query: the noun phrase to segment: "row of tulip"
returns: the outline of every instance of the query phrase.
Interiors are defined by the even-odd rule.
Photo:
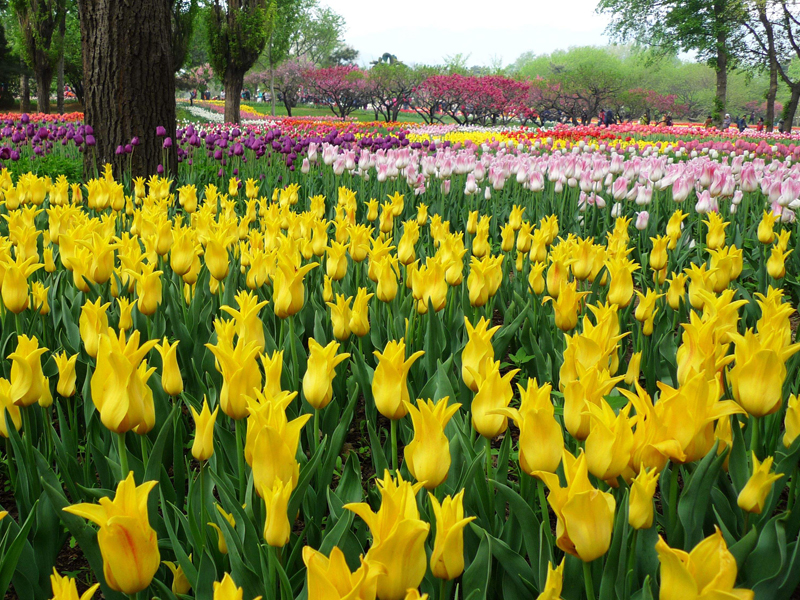
[[[263,173],[245,161],[255,142],[283,153],[283,132],[187,128],[178,134],[198,157],[221,148],[239,176],[202,183],[185,172],[177,182],[159,176],[129,181],[109,170],[83,184],[1,172],[0,291],[2,302],[0,433],[6,440],[2,473],[17,501],[0,523],[0,591],[12,585],[19,598],[75,598],[78,584],[97,583],[104,596],[339,599],[468,598],[790,598],[800,580],[798,344],[793,343],[798,270],[794,213],[800,202],[797,168],[788,152],[704,145],[661,152],[657,145],[578,143],[568,149],[544,138],[527,145],[421,143],[399,133],[388,146],[348,132],[291,146],[293,172],[282,160]],[[65,544],[76,543],[89,564],[88,581],[50,574]]]

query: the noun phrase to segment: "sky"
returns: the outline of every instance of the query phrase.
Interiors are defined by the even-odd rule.
[[[402,0],[398,2],[366,0],[322,0],[329,6],[344,17],[347,23],[346,42],[360,52],[359,63],[365,65],[388,51],[407,64],[442,64],[446,56],[461,53],[469,56],[467,65],[487,65],[499,57],[504,65],[512,63],[520,54],[529,51],[540,54],[579,45],[602,45],[610,42],[604,33],[608,18],[595,12],[597,0]]]

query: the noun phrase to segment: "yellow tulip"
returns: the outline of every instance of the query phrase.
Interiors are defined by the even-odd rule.
[[[551,384],[538,385],[536,379],[528,379],[527,390],[518,384],[521,400],[519,409],[512,408],[498,409],[494,412],[511,418],[520,430],[519,441],[519,463],[522,470],[530,475],[538,471],[555,472],[561,461],[564,444],[561,425],[555,420],[554,407],[550,397],[552,389]]]
[[[655,315],[658,311],[656,307],[656,301],[663,295],[655,293],[655,290],[648,289],[644,295],[637,290],[635,294],[639,297],[639,302],[634,313],[635,319],[642,323],[642,331],[643,335],[648,336],[652,335]]]
[[[710,249],[717,249],[723,246],[725,242],[725,230],[730,223],[728,222],[724,222],[719,213],[713,211],[708,213],[708,219],[702,222],[707,225],[708,229],[706,237],[706,247]]]
[[[48,299],[48,295],[49,287],[45,287],[41,282],[36,281],[31,284],[31,291],[32,307],[34,311],[41,315],[47,315],[50,313],[50,309]]]
[[[577,379],[568,382],[564,388],[564,423],[567,430],[574,438],[581,441],[589,436],[591,423],[588,405],[600,405],[603,401],[603,397],[609,393],[619,382],[623,380],[624,376],[611,377],[608,370],[595,366],[585,370],[579,366]]]
[[[299,464],[296,459],[301,431],[312,415],[304,414],[291,421],[286,418],[285,410],[296,394],[284,392],[274,398],[270,398],[256,390],[253,398],[248,403],[249,413],[245,458],[252,467],[254,483],[257,491],[274,487],[277,480],[291,483],[292,489],[297,483],[299,476]]]
[[[757,229],[757,236],[759,241],[763,244],[772,244],[775,236],[773,228],[775,223],[779,217],[769,210],[765,210]]]
[[[19,431],[21,424],[21,417],[20,408],[14,404],[11,398],[11,384],[6,378],[0,378],[0,435],[5,438],[9,438],[9,433],[6,422],[6,414],[7,412],[15,429]]]
[[[747,483],[738,495],[737,502],[738,506],[743,510],[752,513],[761,514],[774,482],[779,480],[785,475],[781,473],[770,474],[773,462],[773,457],[769,456],[760,464],[754,451],[752,454],[753,472]]]
[[[334,340],[324,347],[313,338],[309,338],[309,353],[306,371],[302,381],[303,394],[310,405],[316,410],[320,410],[326,407],[331,401],[333,394],[332,382],[336,374],[335,370],[336,366],[350,357],[349,353],[337,354],[340,344]]]
[[[731,334],[735,341],[734,355],[735,364],[728,374],[734,399],[752,416],[761,417],[773,413],[780,409],[783,400],[782,389],[787,373],[785,362],[800,349],[800,344],[783,347],[782,340],[778,340],[775,334],[764,335],[756,334],[751,330],[747,330],[744,336],[737,334]]]
[[[532,265],[528,278],[529,288],[531,292],[537,295],[541,295],[545,289],[545,281],[543,275],[546,265],[543,261]]]
[[[150,527],[147,506],[147,497],[157,482],[152,480],[136,487],[133,471],[119,483],[113,500],[106,497],[100,499],[98,504],[79,504],[66,507],[64,511],[92,521],[100,527],[97,538],[103,560],[103,571],[106,582],[111,589],[128,594],[136,594],[149,586],[160,564],[160,557],[156,532]]]
[[[477,372],[472,369],[472,375],[477,383],[478,390],[472,401],[471,407],[472,417],[472,426],[481,436],[492,439],[507,429],[507,417],[499,412],[499,409],[507,408],[513,396],[513,390],[510,382],[520,369],[509,370],[505,375],[500,375],[500,361],[491,361],[484,364],[484,373]]]
[[[463,489],[453,497],[447,495],[440,504],[433,494],[429,493],[429,497],[436,521],[436,535],[430,561],[432,573],[436,578],[449,581],[458,577],[464,572],[463,528],[476,517],[464,517],[463,501],[464,491]]]
[[[643,352],[639,351],[632,354],[629,360],[628,368],[625,375],[624,383],[628,385],[632,385],[639,380],[641,363]]]
[[[252,396],[253,392],[261,387],[261,375],[256,362],[256,358],[259,354],[259,349],[257,343],[253,341],[244,343],[240,337],[235,346],[230,345],[219,340],[217,345],[206,344],[207,348],[212,351],[218,362],[218,367],[223,377],[223,383],[220,395],[220,405],[224,413],[234,420],[239,420],[247,417],[246,397]]]
[[[263,301],[259,302],[257,296],[251,292],[241,291],[236,294],[235,299],[239,310],[234,309],[229,306],[221,306],[220,309],[233,317],[235,322],[235,328],[237,336],[245,343],[252,342],[256,343],[260,352],[263,352],[266,344],[262,321],[259,313],[262,308],[267,305],[268,301]]]
[[[466,386],[474,392],[477,391],[477,382],[470,371],[482,373],[486,361],[494,362],[494,350],[491,343],[491,339],[501,326],[489,327],[490,321],[482,317],[474,328],[466,316],[464,317],[468,339],[461,356],[462,364],[462,378]]]
[[[333,330],[333,334],[336,339],[340,341],[344,341],[348,339],[351,333],[350,329],[351,311],[350,303],[352,302],[352,297],[346,298],[341,294],[336,294],[336,302],[326,302],[327,306],[331,308],[331,319]]]
[[[544,588],[536,600],[560,600],[560,598],[563,586],[563,573],[565,564],[565,560],[563,559],[557,568],[553,568],[552,563],[548,563],[548,571],[545,586]]]
[[[666,429],[668,438],[676,439],[686,458],[670,457],[676,462],[692,462],[702,459],[714,445],[714,420],[734,414],[744,414],[744,410],[734,401],[720,401],[721,391],[717,379],[708,380],[704,374],[698,373],[678,388],[673,388],[661,382],[657,384],[661,392],[659,400],[655,407],[656,413]]]
[[[147,353],[157,344],[157,340],[150,340],[139,346],[140,333],[135,330],[127,341],[124,330],[117,336],[112,329],[108,329],[107,334],[100,336],[98,348],[97,365],[90,381],[92,401],[100,414],[101,421],[107,429],[117,433],[122,433],[132,430],[143,436],[155,426],[155,411],[152,391],[146,383],[156,367],[148,368],[147,362],[143,360]]]
[[[652,245],[652,249],[649,255],[649,266],[652,270],[657,271],[661,270],[666,266],[668,258],[667,251],[667,247],[670,241],[669,236],[658,236],[654,238],[650,238]]]
[[[434,489],[447,479],[451,462],[449,441],[445,433],[446,425],[462,405],[456,403],[448,406],[448,396],[435,403],[431,400],[417,400],[417,407],[408,401],[406,407],[411,416],[414,432],[414,438],[404,449],[405,461],[410,473],[429,490]]]
[[[206,398],[204,397],[201,413],[197,413],[193,406],[190,406],[195,425],[195,436],[192,447],[192,454],[195,459],[199,461],[208,460],[213,454],[214,450],[213,443],[215,423],[220,406],[215,407],[213,413],[211,412]]]
[[[405,360],[406,345],[403,337],[399,342],[394,340],[388,342],[382,353],[376,350],[373,353],[379,361],[374,373],[372,384],[373,397],[378,410],[382,415],[391,420],[397,420],[403,418],[407,413],[406,403],[410,401],[407,383],[408,372],[415,361],[424,355],[424,351],[418,351],[412,354],[409,358]]]
[[[367,563],[376,563],[384,566],[387,572],[379,574],[377,581],[377,599],[382,600],[403,600],[408,589],[419,587],[427,569],[427,559],[425,549],[425,540],[429,532],[430,525],[420,519],[415,497],[422,485],[418,484],[413,486],[398,474],[396,483],[387,469],[382,480],[377,480],[378,488],[382,498],[381,505],[376,514],[367,503],[347,504],[343,508],[350,510],[362,518],[369,527],[372,537],[372,544],[365,559]]]
[[[281,548],[289,542],[291,531],[291,524],[287,515],[288,505],[292,492],[293,486],[291,481],[284,482],[276,479],[271,487],[264,487],[260,488],[260,494],[264,500],[266,508],[266,517],[263,534],[265,542],[270,546]]]
[[[162,301],[162,281],[161,279],[162,271],[155,271],[155,264],[145,263],[142,267],[142,273],[133,272],[129,273],[136,279],[137,301],[137,307],[140,313],[147,316],[154,314]]]
[[[369,313],[369,300],[375,295],[367,292],[366,288],[358,288],[351,312],[349,327],[350,331],[358,337],[362,337],[368,334],[370,330]]]
[[[347,269],[347,246],[332,240],[330,247],[327,250],[326,269],[326,273],[329,278],[334,281],[340,281],[346,275]]]
[[[447,299],[447,284],[444,267],[440,258],[436,257],[429,257],[424,266],[418,268],[413,277],[413,295],[417,302],[416,310],[420,314],[427,314],[429,307],[429,302],[433,307],[434,311],[438,312],[445,307]]]
[[[707,598],[735,598],[739,600],[753,600],[754,594],[751,590],[734,589],[738,571],[736,560],[728,549],[720,530],[717,527],[715,533],[704,539],[690,552],[670,548],[660,535],[656,547],[660,565],[661,585],[660,600],[699,600]]]
[[[380,574],[384,574],[386,570],[382,565],[365,562],[362,558],[360,567],[354,572],[350,571],[342,551],[335,545],[331,551],[329,558],[309,546],[304,546],[302,553],[303,561],[307,569],[307,577],[308,597],[317,600],[374,600],[377,589],[377,579]]]
[[[111,303],[102,304],[102,298],[99,297],[95,302],[86,301],[82,307],[79,322],[79,331],[86,353],[93,358],[97,358],[97,353],[99,340],[99,336],[106,333],[108,329],[108,320],[106,312]]]
[[[398,259],[394,256],[389,255],[375,260],[375,270],[377,278],[377,282],[376,293],[379,300],[383,302],[390,302],[396,297],[398,289]]]
[[[628,467],[631,459],[634,441],[631,420],[629,416],[631,405],[627,405],[616,414],[606,401],[602,400],[598,404],[587,403],[586,407],[590,415],[590,430],[585,442],[587,467],[591,474],[600,479],[613,483]]]
[[[791,395],[787,404],[787,409],[784,422],[785,430],[782,440],[784,447],[789,448],[800,435],[800,401],[796,395]]]
[[[513,230],[518,231],[523,225],[523,219],[526,208],[518,205],[513,205],[509,215],[509,219],[508,224],[511,226]]]
[[[19,314],[28,307],[29,299],[28,277],[33,273],[45,265],[38,263],[38,256],[36,255],[23,259],[22,254],[18,252],[15,260],[7,259],[5,265],[5,272],[0,290],[5,308],[15,314]]]
[[[273,278],[273,307],[275,315],[281,318],[291,317],[303,308],[305,301],[305,290],[303,281],[306,274],[318,265],[313,263],[297,268],[291,260],[281,252],[278,256],[277,269]]]
[[[34,335],[31,339],[25,335],[17,335],[17,346],[14,352],[8,355],[7,359],[12,361],[10,376],[11,387],[10,391],[11,401],[18,406],[29,406],[36,403],[43,407],[49,407],[52,403],[52,395],[50,391],[48,380],[42,372],[41,357],[49,349],[39,346],[38,340]]]
[[[171,345],[165,336],[162,343],[155,346],[162,359],[162,370],[161,379],[162,389],[170,396],[179,396],[183,391],[183,381],[177,359],[177,352],[178,340]]]
[[[670,280],[666,296],[667,298],[667,302],[673,310],[678,310],[680,306],[685,300],[686,289],[685,284],[688,277],[682,273],[673,273]]]
[[[629,499],[629,504],[628,517],[629,525],[635,529],[647,529],[653,526],[654,514],[653,497],[657,488],[659,473],[657,469],[641,469],[639,473],[632,481]]]
[[[173,581],[171,587],[172,592],[175,594],[187,594],[191,589],[191,585],[182,567],[170,561],[163,561],[163,563],[169,569],[173,576]],[[191,555],[189,557],[191,561]]]
[[[786,274],[785,261],[788,256],[794,250],[781,251],[781,249],[776,246],[771,249],[769,258],[766,265],[767,273],[774,279],[782,279]]]
[[[97,583],[91,586],[79,597],[78,594],[76,580],[71,577],[59,575],[54,567],[53,572],[50,578],[52,591],[52,600],[91,600],[98,588],[100,584]]]
[[[418,226],[423,226],[427,224],[428,218],[428,207],[425,203],[420,203],[417,208],[418,210],[416,219]]]
[[[563,331],[569,331],[577,325],[582,299],[590,293],[588,292],[577,292],[577,281],[568,282],[562,281],[560,285],[558,293],[556,297],[550,296],[545,297],[542,302],[551,301],[554,307],[555,325]]]
[[[556,535],[557,547],[585,562],[590,562],[604,555],[610,546],[616,503],[612,495],[594,488],[589,481],[586,458],[583,452],[576,458],[565,449],[562,460],[567,486],[561,487],[559,476],[553,473],[537,472],[536,474],[549,488],[548,501],[557,518]]]
[[[243,600],[243,596],[244,590],[236,585],[230,574],[225,573],[221,582],[214,582],[213,587],[213,600]],[[261,596],[258,596],[252,600],[261,600]]]
[[[78,355],[68,356],[63,352],[58,354],[52,355],[55,361],[59,372],[59,377],[57,385],[57,393],[65,398],[72,397],[76,392],[76,375],[75,368]]]
[[[228,553],[228,549],[223,532],[217,524],[213,522],[210,522],[206,524],[213,528],[217,535],[217,543],[219,552],[224,555]],[[232,514],[226,512],[218,503],[216,506],[217,510],[228,523],[230,524],[231,528],[235,528],[236,523]]]
[[[274,397],[281,392],[281,380],[283,365],[283,350],[277,350],[269,357],[263,354],[260,357],[262,363],[265,376],[264,387],[264,393]]]
[[[611,280],[607,296],[607,301],[622,307],[627,307],[630,302],[634,292],[632,273],[640,268],[638,265],[623,256],[609,259],[607,266]]]

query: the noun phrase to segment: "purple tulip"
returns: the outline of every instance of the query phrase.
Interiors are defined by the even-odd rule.
[[[115,151],[116,156],[117,155],[120,155],[124,153],[124,148],[122,145],[118,145]]]
[[[172,138],[170,137],[166,137],[163,143],[163,148],[168,148],[172,147]]]
[[[163,175],[164,171],[164,169],[163,165],[159,164],[157,167],[157,171],[158,175]]]
[[[156,130],[156,133],[158,137],[162,137],[166,136],[167,132],[165,128],[162,126],[158,126]]]
[[[89,134],[86,137],[86,144],[89,146],[93,146],[97,143],[93,135]]]
[[[138,136],[135,136],[131,139],[130,144],[135,147],[139,145],[140,143]]]

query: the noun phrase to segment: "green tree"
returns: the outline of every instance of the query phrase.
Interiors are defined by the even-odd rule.
[[[383,116],[385,122],[397,121],[400,110],[409,99],[413,91],[422,81],[421,71],[413,69],[400,62],[377,62],[369,72],[371,101],[376,112]]]
[[[54,73],[63,53],[63,43],[65,32],[65,22],[67,9],[66,0],[11,0],[9,6],[18,26],[14,41],[17,50],[33,72],[37,85],[37,111],[44,113],[50,113],[50,90]]]
[[[275,83],[275,68],[288,58],[293,34],[296,30],[304,8],[307,3],[305,0],[277,0],[275,21],[266,49],[266,56],[270,79],[271,115],[275,115],[276,102]]]
[[[290,37],[290,53],[299,58],[303,58],[317,65],[324,66],[334,66],[350,60],[355,60],[357,52],[345,46],[343,39],[346,24],[342,16],[326,6],[320,6],[318,0],[307,0],[303,5],[297,20],[295,30]]]
[[[185,65],[189,56],[189,50],[192,45],[194,32],[200,7],[198,0],[171,0],[171,38],[173,61],[173,67],[176,73]]]
[[[224,117],[226,122],[238,123],[240,119],[240,107],[244,76],[257,60],[264,49],[271,35],[277,8],[277,0],[215,0],[207,14],[207,27],[209,50],[209,61],[215,72],[222,80],[225,92],[225,106]]]
[[[673,54],[678,51],[693,51],[716,71],[715,117],[719,123],[726,108],[728,73],[743,50],[741,42],[742,33],[740,27],[742,6],[740,0],[599,0],[598,11],[611,16],[610,33],[618,39],[635,42],[666,54]]]

